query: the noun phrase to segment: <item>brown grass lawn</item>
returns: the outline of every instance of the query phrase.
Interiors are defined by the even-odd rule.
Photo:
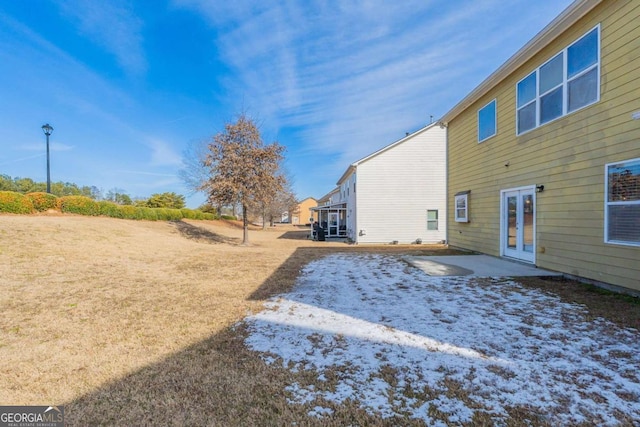
[[[0,405],[64,405],[68,425],[347,425],[397,424],[400,420],[381,420],[348,405],[337,408],[332,420],[309,419],[306,407],[287,404],[284,388],[294,375],[286,370],[265,365],[257,355],[244,349],[242,329],[232,327],[249,312],[259,310],[264,299],[291,288],[301,267],[310,260],[333,251],[415,251],[438,254],[453,252],[441,247],[413,246],[358,247],[335,242],[312,242],[305,238],[307,231],[288,226],[250,231],[251,246],[240,246],[241,229],[233,224],[217,221],[151,222],[62,215],[0,215]],[[552,282],[528,278],[525,284],[551,291],[563,288],[561,297],[594,306],[594,315],[608,317],[626,326],[640,327],[638,304],[623,298],[595,293],[572,281]]]

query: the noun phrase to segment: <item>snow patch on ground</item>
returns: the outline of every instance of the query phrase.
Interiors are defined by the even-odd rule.
[[[506,419],[509,408],[524,407],[557,424],[584,423],[615,426],[625,414],[630,420],[640,420],[640,332],[634,329],[622,329],[604,319],[588,320],[584,306],[563,302],[555,296],[524,288],[515,282],[499,278],[431,277],[390,255],[341,254],[312,262],[303,270],[293,291],[270,301],[265,310],[246,319],[250,332],[245,344],[254,351],[261,352],[268,363],[280,362],[296,371],[313,371],[327,387],[292,383],[287,389],[293,403],[356,401],[368,411],[388,418],[394,415],[417,418],[433,424],[443,420],[453,423],[470,422],[476,412],[488,413],[496,421]],[[309,414],[319,417],[333,413],[330,409],[316,406]]]

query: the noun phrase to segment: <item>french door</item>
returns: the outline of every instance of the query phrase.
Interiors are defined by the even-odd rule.
[[[501,245],[502,255],[524,261],[534,263],[535,257],[535,186],[523,188],[504,190],[501,193]]]

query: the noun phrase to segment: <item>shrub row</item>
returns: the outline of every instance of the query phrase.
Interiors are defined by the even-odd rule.
[[[27,194],[24,196],[32,201],[33,207],[36,211],[41,212],[46,211],[50,209],[58,210],[60,209],[59,202],[59,198],[55,195],[44,192],[36,192]]]
[[[212,220],[217,218],[214,214],[185,208],[178,209],[138,207],[127,205],[120,205],[107,201],[96,201],[86,196],[69,196],[59,197],[46,193],[31,193],[24,195],[16,192],[0,191],[0,212],[23,214],[45,211],[51,209],[60,210],[61,212],[92,216],[103,216],[126,219],[149,220],[155,221],[160,220],[179,220],[183,218],[201,220]]]
[[[7,191],[0,191],[0,212],[4,212],[20,214],[26,214],[34,212],[34,207],[32,202],[30,199],[19,193]]]

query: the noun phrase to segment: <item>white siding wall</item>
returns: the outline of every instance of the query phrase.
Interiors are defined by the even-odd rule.
[[[406,244],[421,239],[423,243],[434,243],[446,240],[446,130],[434,125],[418,133],[357,165],[356,218],[357,228],[354,233],[358,243],[388,243],[395,241]],[[438,230],[433,231],[427,230],[427,210],[438,210]]]
[[[357,218],[356,214],[357,210],[357,182],[357,173],[353,172],[345,181],[348,185],[349,189],[348,196],[346,199],[347,217],[347,235],[351,240],[356,241],[357,239]]]
[[[337,191],[332,194],[331,193],[329,205],[334,205],[341,202],[341,192],[339,191]]]

